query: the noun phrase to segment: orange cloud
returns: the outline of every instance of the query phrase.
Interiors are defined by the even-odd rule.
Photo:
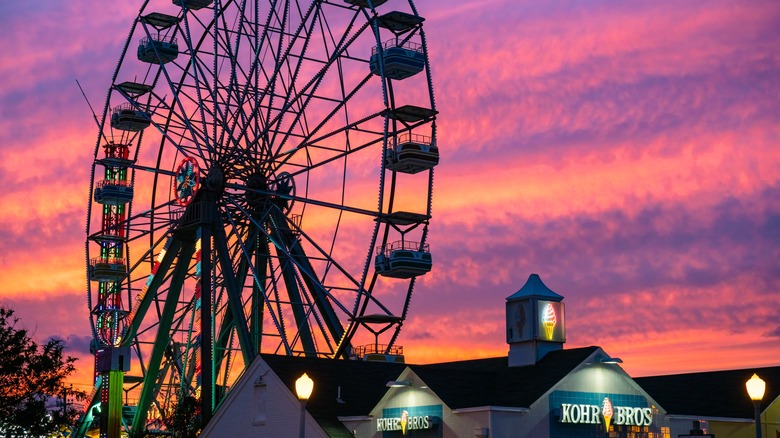
[[[430,231],[435,270],[418,281],[400,340],[411,363],[505,355],[503,301],[535,270],[567,297],[570,346],[598,344],[625,360],[625,368],[635,375],[772,364],[778,355],[777,298],[778,279],[777,192],[780,182],[778,59],[777,10],[762,2],[652,3],[565,5],[499,0],[480,3],[457,1],[443,7],[432,1],[419,5],[424,16],[436,96],[441,164],[435,169],[433,215]],[[79,77],[98,112],[137,5],[128,4],[106,9],[96,2],[63,4],[44,10],[17,2],[0,19],[13,50],[0,58],[0,180],[5,188],[0,195],[0,271],[1,297],[17,305],[23,318],[37,318],[40,334],[89,335],[84,260],[84,224],[96,129],[73,79]],[[363,217],[344,215],[335,254],[349,270],[359,271],[365,260],[370,229]],[[356,171],[347,183],[348,205],[374,209],[378,196],[376,168],[380,158],[368,153],[355,156]],[[425,210],[416,191],[427,183],[422,176],[403,178],[395,209]],[[311,207],[303,224],[314,239],[328,241],[337,218]],[[312,196],[329,200],[339,199],[341,181],[313,180]],[[422,75],[398,87],[397,102],[418,103],[428,98],[417,92]],[[405,292],[395,281],[379,279],[377,291],[396,305]],[[160,135],[149,133],[142,148],[143,159],[153,163]],[[150,177],[138,175],[138,208],[151,198]],[[90,380],[91,359],[81,351],[79,382]],[[370,96],[360,95],[360,114],[378,111]],[[163,167],[171,168],[177,159],[165,156]],[[341,90],[323,88],[322,92],[337,97]],[[158,192],[167,196],[168,182]]]

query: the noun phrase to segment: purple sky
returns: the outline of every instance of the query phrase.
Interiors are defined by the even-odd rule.
[[[503,0],[483,1],[418,1],[425,23],[437,102],[441,163],[436,170],[430,240],[435,269],[418,282],[410,315],[400,339],[410,363],[504,355],[504,301],[534,272],[566,300],[568,346],[599,345],[625,361],[624,367],[632,376],[780,364],[780,19],[777,1],[571,1],[549,2]],[[91,370],[84,262],[84,224],[96,127],[74,80],[79,79],[96,110],[102,108],[113,70],[137,7],[124,2],[35,0],[0,4],[0,114],[0,206],[0,303],[11,305],[40,339],[63,337],[87,375]]]

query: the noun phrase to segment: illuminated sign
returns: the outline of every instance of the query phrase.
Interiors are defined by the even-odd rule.
[[[559,423],[589,424],[602,424],[603,418],[606,430],[609,430],[610,422],[614,419],[614,425],[639,426],[647,426],[651,425],[653,420],[652,409],[648,407],[637,407],[613,406],[608,397],[605,397],[601,405],[562,403]]]
[[[436,431],[438,423],[441,423],[442,409],[442,405],[431,405],[427,406],[418,406],[398,408],[386,408],[382,410],[382,417],[376,418],[376,431],[387,437],[402,435],[403,436],[416,436],[415,431],[421,431],[416,435],[423,434],[422,436],[440,436],[440,431]]]
[[[556,342],[565,342],[565,327],[564,306],[563,302],[528,299],[508,302],[506,310],[507,332],[507,343],[522,342],[532,340],[536,340]]]
[[[408,411],[407,410],[403,410],[400,417],[382,418],[377,419],[377,432],[394,431],[401,431],[404,436],[410,430],[429,429],[433,427],[433,422],[430,416],[409,416]]]
[[[538,324],[537,335],[537,339],[546,341],[565,342],[564,306],[562,302],[542,301],[538,301],[537,306],[537,318]]]
[[[557,319],[552,303],[548,303],[544,308],[542,315],[542,323],[545,331],[546,339],[552,339],[555,326],[557,322]]]
[[[602,414],[604,418],[605,422],[605,430],[609,431],[609,426],[614,413],[613,406],[611,402],[608,397],[605,397],[602,403]]]
[[[627,431],[646,432],[653,434],[660,433],[662,428],[667,425],[663,415],[659,415],[644,394],[621,394],[597,392],[562,391],[556,390],[551,393],[549,399],[550,417],[550,438],[569,438],[575,436],[608,437],[616,432],[620,435]],[[614,382],[607,378],[604,383],[608,385]],[[618,380],[613,381],[617,384]]]

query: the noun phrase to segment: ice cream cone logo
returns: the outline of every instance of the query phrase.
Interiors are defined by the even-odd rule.
[[[553,337],[553,333],[557,322],[557,318],[552,303],[548,303],[545,307],[543,312],[542,321],[545,331],[546,339],[551,340]]]
[[[406,435],[407,430],[408,418],[408,412],[405,410],[403,410],[401,415],[401,419],[400,421],[403,435]]]
[[[602,414],[604,418],[605,430],[609,432],[610,423],[613,416],[613,407],[611,402],[608,397],[605,397],[602,404]]]

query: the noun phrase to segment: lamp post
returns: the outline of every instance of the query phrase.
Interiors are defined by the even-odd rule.
[[[765,382],[754,373],[752,377],[746,382],[747,391],[754,405],[756,433],[756,438],[762,438],[760,414],[761,414],[760,408],[760,404],[764,394],[766,385]]]
[[[305,438],[305,409],[307,401],[312,394],[314,383],[312,379],[311,380],[305,372],[301,377],[297,379],[295,383],[296,393],[301,405],[299,433],[300,438]]]

